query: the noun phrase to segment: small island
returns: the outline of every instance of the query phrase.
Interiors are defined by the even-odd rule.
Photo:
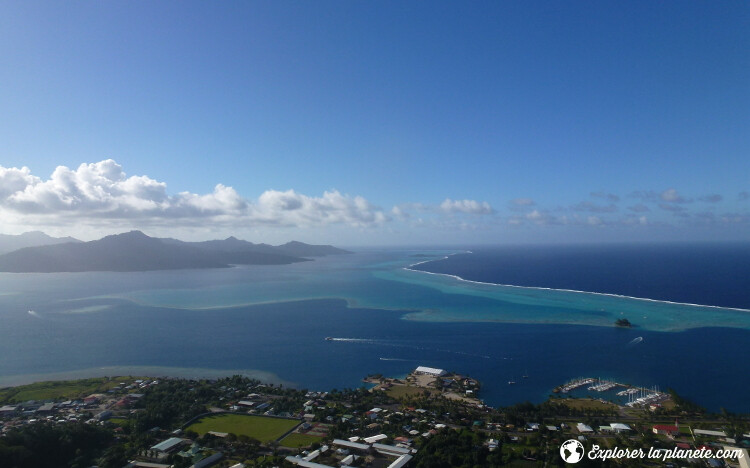
[[[620,318],[615,321],[615,326],[620,327],[631,328],[632,326],[631,322],[626,318]]]

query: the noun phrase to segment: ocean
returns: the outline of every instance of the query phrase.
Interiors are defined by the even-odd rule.
[[[449,274],[480,282],[607,293],[666,301],[750,309],[750,243],[727,243],[723,244],[658,244],[490,247],[472,249],[472,253],[453,255],[443,260],[420,265],[414,268],[424,271]]]
[[[646,387],[672,388],[712,410],[750,412],[750,397],[742,390],[750,385],[750,365],[742,357],[750,340],[750,312],[728,308],[694,306],[605,295],[481,284],[413,270],[419,268],[489,283],[505,282],[509,253],[506,249],[472,249],[472,255],[448,249],[438,251],[395,249],[365,251],[298,264],[277,266],[246,266],[228,269],[122,273],[0,274],[0,387],[39,379],[121,374],[199,376],[243,373],[286,385],[317,390],[360,386],[367,374],[402,375],[422,364],[475,376],[483,382],[481,397],[490,405],[507,405],[522,401],[542,402],[554,387],[576,377],[601,377]],[[539,280],[525,285],[584,290],[586,285],[601,284],[587,277],[586,268],[568,269],[567,283],[547,283],[545,262],[529,259],[524,278]],[[706,291],[705,295],[660,296],[668,301],[713,304],[728,295]],[[745,290],[720,304],[742,310]],[[621,285],[620,289],[603,289],[597,292],[634,296],[635,286]],[[714,280],[734,264],[734,256],[727,255],[727,265],[712,264]],[[635,326],[631,330],[613,327],[614,319],[625,315]],[[609,284],[616,286],[615,276],[608,277]],[[525,264],[517,256],[514,265]],[[611,269],[623,272],[621,264]]]

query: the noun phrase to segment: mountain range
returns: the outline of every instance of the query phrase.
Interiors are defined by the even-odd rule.
[[[0,255],[0,271],[20,273],[37,272],[131,271],[146,271],[180,269],[225,268],[234,265],[277,265],[308,261],[313,257],[352,253],[329,245],[311,245],[294,241],[278,246],[257,244],[231,237],[226,239],[200,242],[186,242],[175,239],[150,237],[138,230],[125,233],[107,236],[98,240],[83,242],[70,238],[66,242],[53,244],[47,239],[48,244],[26,247]]]

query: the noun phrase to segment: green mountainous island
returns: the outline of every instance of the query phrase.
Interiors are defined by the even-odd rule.
[[[234,265],[277,265],[308,261],[310,257],[345,254],[352,253],[329,245],[311,245],[294,241],[278,246],[257,244],[232,237],[226,239],[200,242],[186,242],[175,239],[150,237],[138,230],[125,233],[107,236],[98,240],[83,242],[70,238],[58,239],[38,236],[46,245],[28,246],[0,255],[0,272],[31,273],[106,271],[147,271],[180,269],[225,268]]]

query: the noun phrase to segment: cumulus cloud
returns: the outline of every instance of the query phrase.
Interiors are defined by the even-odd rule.
[[[452,200],[448,198],[441,203],[440,208],[443,211],[447,213],[488,214],[490,214],[494,212],[493,208],[486,202],[480,202],[473,200],[463,199],[465,200]]]
[[[692,201],[685,198],[678,193],[676,189],[671,188],[662,192],[659,197],[662,201],[672,203],[686,203]]]
[[[603,224],[603,220],[600,217],[596,216],[588,216],[587,219],[587,223],[590,225],[595,226],[599,226]]]
[[[274,224],[294,226],[306,226],[322,224],[347,224],[362,227],[382,223],[388,220],[387,216],[379,209],[360,196],[352,197],[342,194],[337,191],[325,191],[322,197],[311,197],[297,193],[293,190],[281,191],[270,190],[263,193],[259,198],[257,204],[253,206],[253,218]]]
[[[599,198],[612,202],[617,202],[621,199],[618,195],[602,191],[599,191],[595,192],[591,192],[590,194],[592,197]]]
[[[73,221],[116,220],[136,220],[142,223],[187,224],[209,222],[246,226],[270,225],[281,226],[303,226],[337,224],[363,226],[384,223],[388,218],[382,211],[360,196],[351,197],[335,191],[328,191],[319,197],[305,196],[292,190],[284,191],[269,190],[260,195],[257,202],[249,201],[238,194],[234,188],[219,183],[211,193],[201,194],[186,192],[168,195],[166,184],[144,176],[127,176],[120,165],[110,159],[94,163],[80,165],[76,170],[60,165],[46,181],[32,175],[28,168],[0,168],[0,210],[18,217],[41,219],[48,224],[60,224]]]
[[[411,214],[400,206],[395,206],[391,209],[391,213],[397,218],[402,220],[407,219],[411,217]]]
[[[7,168],[0,166],[0,201],[11,195],[24,190],[28,186],[37,184],[41,181],[36,177],[32,176],[28,167],[19,168]]]
[[[566,224],[567,219],[564,217],[559,218],[546,211],[534,210],[526,215],[525,218],[529,221],[535,224],[540,225],[551,225]]]

